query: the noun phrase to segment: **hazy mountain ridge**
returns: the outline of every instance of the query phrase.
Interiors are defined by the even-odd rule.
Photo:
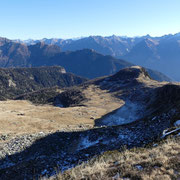
[[[13,40],[16,42],[26,43],[28,45],[33,45],[39,42],[42,42],[48,44],[52,44],[57,45],[61,47],[62,51],[73,51],[85,49],[93,49],[102,54],[107,55],[111,55],[117,57],[121,56],[129,52],[129,48],[130,49],[137,43],[147,36],[131,38],[127,37],[122,37],[113,35],[113,36],[106,37],[98,36],[92,36],[80,38],[76,40],[77,39],[59,39],[55,38],[49,39],[45,38],[40,40],[31,40],[33,39],[23,41],[19,40]]]
[[[178,33],[173,35],[171,34],[160,37],[152,37],[148,35],[140,37],[131,37],[111,36],[107,37],[97,36],[91,36],[83,38],[76,40],[70,39],[66,40],[58,39],[44,39],[35,41],[31,40],[28,44],[31,44],[35,42],[44,42],[48,44],[55,44],[61,47],[62,51],[68,51],[68,50],[72,51],[84,49],[84,48],[93,49],[98,52],[105,55],[110,55],[132,62],[132,63],[159,71],[178,81],[180,80],[180,74],[178,68],[180,65],[180,33]]]
[[[19,67],[23,67],[27,66],[27,60],[30,56],[30,53],[27,46],[25,44],[12,42],[12,41],[5,38],[0,38],[0,67],[13,67],[17,66]]]
[[[4,40],[0,41],[2,45],[0,47],[1,52],[0,61],[0,67],[29,67],[52,66],[61,66],[65,68],[67,72],[71,72],[83,77],[90,78],[94,78],[98,77],[112,74],[124,68],[132,66],[133,64],[123,60],[114,58],[114,57],[107,55],[106,56],[96,52],[96,51],[88,49],[79,50],[71,52],[72,51],[62,52],[59,46],[51,44],[52,45],[45,44],[44,42],[40,42],[36,44],[27,46],[26,44],[18,43],[11,41],[6,39],[6,41]],[[150,74],[155,80],[164,81],[171,81],[169,78],[162,74],[151,70],[147,70]],[[113,35],[112,39],[116,38]],[[91,38],[94,39],[94,37]]]
[[[179,58],[180,60],[180,47],[179,36],[174,36],[170,35],[172,36],[167,36],[160,38],[154,39],[156,38],[145,39],[139,43],[135,45],[129,53],[124,56],[123,57],[123,58],[142,66],[157,70],[175,79],[176,80],[180,80],[179,67],[180,63]]]

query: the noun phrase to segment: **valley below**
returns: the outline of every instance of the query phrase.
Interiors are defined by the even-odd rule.
[[[165,129],[167,133],[173,131],[176,136],[179,132],[179,128],[174,125],[180,118],[180,83],[159,82],[151,79],[145,69],[138,66],[131,66],[133,67],[123,69],[113,75],[86,81],[81,84],[69,87],[61,87],[43,89],[43,94],[41,90],[16,96],[10,100],[9,99],[0,102],[0,164],[0,179],[27,179],[56,178],[56,174],[61,173],[78,165],[102,154],[103,153],[115,150],[121,151],[125,148],[130,149],[136,147],[145,147],[149,144],[162,140],[162,137],[166,137]]]

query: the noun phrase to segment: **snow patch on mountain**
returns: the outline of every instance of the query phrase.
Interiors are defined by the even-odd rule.
[[[135,121],[143,117],[144,115],[144,109],[143,105],[136,103],[134,103],[130,101],[126,101],[124,105],[115,112],[115,113],[108,115],[101,120],[100,121],[98,124],[101,125],[112,126],[117,125],[121,125],[130,123]]]

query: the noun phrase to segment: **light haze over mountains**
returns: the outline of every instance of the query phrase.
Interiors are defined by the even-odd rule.
[[[60,46],[53,44],[46,44],[47,42],[37,41],[36,44],[32,43],[32,45],[27,45],[24,43],[14,42],[5,38],[0,38],[0,67],[6,68],[13,67],[30,67],[53,66],[61,66],[65,68],[67,72],[70,72],[80,76],[92,79],[97,77],[109,75],[115,73],[121,69],[128,67],[135,65],[134,64],[112,56],[108,55],[104,55],[99,53],[92,49],[85,49],[74,51],[70,51],[62,52]],[[171,81],[171,79],[163,74],[159,72],[150,69],[146,69],[150,75],[154,80],[163,81]],[[101,46],[98,47],[101,48]]]
[[[176,81],[180,81],[180,74],[179,70],[180,62],[180,33],[175,33],[177,34],[172,34],[166,35],[159,37],[152,37],[149,35],[137,37],[127,37],[115,36],[115,35],[107,37],[99,36],[92,36],[75,39],[60,39],[56,38],[48,39],[45,38],[40,40],[28,40],[22,41],[18,40],[18,42],[22,42],[28,44],[26,45],[31,45],[40,42],[44,42],[45,44],[56,45],[60,47],[62,51],[73,51],[85,49],[94,49],[95,51],[104,55],[110,55],[119,58],[123,59],[132,63],[138,65],[153,69],[161,72],[172,78],[172,79]]]

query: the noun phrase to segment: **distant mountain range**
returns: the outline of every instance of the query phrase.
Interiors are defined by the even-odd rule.
[[[73,51],[85,49],[93,49],[98,52],[104,55],[109,55],[113,56],[118,57],[122,56],[129,52],[132,47],[139,42],[145,38],[150,36],[139,37],[135,38],[131,38],[121,37],[113,35],[113,36],[106,37],[98,36],[91,36],[78,39],[66,39],[68,40],[52,38],[53,39],[46,39],[46,38],[39,40],[33,40],[31,39],[23,41],[19,40],[15,40],[15,42],[25,43],[25,44],[29,45],[33,45],[37,43],[42,42],[46,44],[52,45],[56,45],[60,47],[61,47],[62,51]]]
[[[72,39],[62,40],[64,39],[52,39],[32,40],[28,40],[24,41],[16,40],[17,41],[25,43],[29,45],[35,44],[39,42],[43,42],[47,44],[54,45],[58,45],[62,51],[73,51],[85,49],[93,49],[98,52],[104,55],[110,55],[122,59],[126,60],[132,63],[159,71],[174,79],[175,80],[180,81],[180,73],[179,69],[180,63],[180,33],[173,35],[167,35],[160,37],[152,37],[148,35],[140,37],[129,37],[111,36],[107,37],[97,36],[93,36],[82,38],[76,40]]]
[[[44,42],[40,42],[33,45],[27,45],[22,43],[16,42],[3,38],[0,38],[0,67],[8,68],[9,67],[30,67],[53,66],[61,66],[65,68],[67,72],[71,72],[77,75],[88,78],[92,79],[97,77],[109,75],[115,73],[121,69],[128,67],[135,65],[129,62],[119,59],[118,59],[109,55],[103,55],[91,49],[86,49],[74,51],[61,52],[61,48],[59,46],[50,44],[50,46]],[[168,77],[159,72],[147,69],[152,78],[159,81],[172,81]]]

